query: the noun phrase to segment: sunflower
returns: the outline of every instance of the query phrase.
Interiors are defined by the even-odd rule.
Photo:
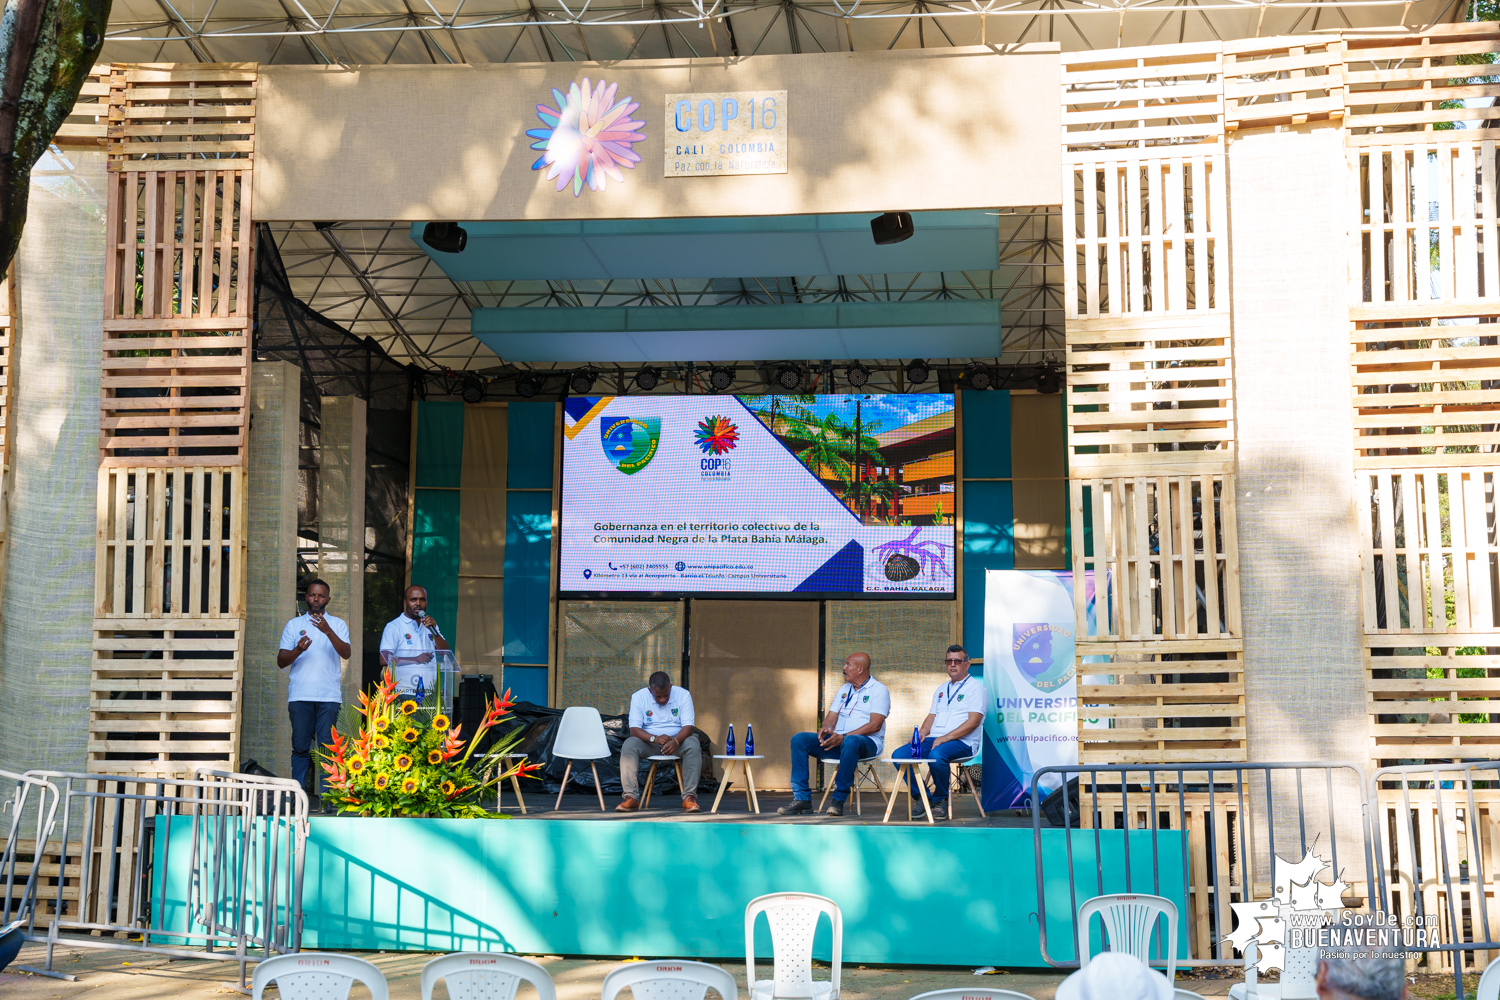
[[[440,789],[445,796],[452,797],[456,789],[455,784],[451,781],[445,781],[440,785]]]
[[[377,790],[383,790],[387,788],[390,782],[390,776],[381,772],[376,776],[374,784]]]
[[[394,762],[394,766],[401,771],[407,771],[412,765],[413,759],[410,755],[404,754],[397,756]]]
[[[401,733],[401,739],[406,742],[411,743],[416,741],[420,734],[414,727],[409,727]]]
[[[356,756],[350,758],[346,766],[351,775],[357,775],[366,770],[367,762],[361,757]]]
[[[418,780],[414,777],[408,777],[403,779],[400,785],[400,789],[403,794],[410,795],[415,793],[418,788]]]
[[[405,716],[409,716],[415,713],[419,707],[416,701],[409,699],[403,701],[400,707],[401,714]]]
[[[377,749],[387,749],[390,745],[390,738],[382,734],[378,734],[372,738],[372,745]]]
[[[431,723],[431,728],[435,731],[440,733],[445,731],[449,728],[450,722],[449,718],[442,714],[437,714],[433,719]]]
[[[440,750],[434,749],[429,752],[426,762],[430,765],[437,765],[442,763],[443,759],[443,755]]]
[[[389,728],[391,724],[389,719],[382,716],[375,719],[373,725],[376,732],[383,733]]]

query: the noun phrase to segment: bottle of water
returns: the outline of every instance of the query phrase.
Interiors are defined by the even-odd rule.
[[[747,724],[745,740],[745,755],[748,757],[754,755],[754,748],[753,725]]]
[[[732,758],[735,754],[735,745],[734,728],[730,723],[725,743],[725,753]]]
[[[914,727],[913,734],[910,745],[910,756],[913,758],[921,758],[921,753],[922,741],[919,731],[919,727]]]

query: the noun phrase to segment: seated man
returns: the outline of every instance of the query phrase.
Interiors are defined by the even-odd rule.
[[[639,767],[641,756],[678,755],[682,758],[682,811],[689,813],[701,812],[695,796],[702,765],[701,747],[694,733],[695,714],[691,695],[686,689],[673,685],[668,674],[658,671],[650,676],[647,687],[635,692],[631,699],[628,720],[630,734],[622,746],[620,767],[623,798],[615,811],[628,812],[640,809]]]
[[[955,644],[947,648],[945,664],[949,679],[934,695],[929,714],[919,728],[922,739],[920,757],[935,759],[928,767],[936,788],[931,795],[932,817],[936,819],[947,819],[947,802],[950,792],[950,760],[972,757],[979,750],[984,715],[988,701],[987,689],[982,680],[969,674],[970,661],[963,646]],[[892,752],[892,758],[911,758],[912,752],[909,744]],[[908,782],[918,780],[916,773],[909,773]],[[914,786],[910,793],[918,794]]]
[[[843,667],[844,684],[837,691],[818,733],[800,732],[791,739],[793,802],[777,810],[783,816],[811,813],[808,756],[839,761],[831,802],[826,811],[826,815],[841,816],[853,782],[859,759],[879,755],[883,748],[883,729],[891,708],[888,688],[870,675],[871,659],[867,653],[859,652],[846,657]]]

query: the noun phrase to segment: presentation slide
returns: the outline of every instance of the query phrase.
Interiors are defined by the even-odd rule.
[[[954,398],[952,394],[875,395],[669,396],[574,397],[565,401],[559,588],[567,593],[730,593],[950,596],[954,593]]]

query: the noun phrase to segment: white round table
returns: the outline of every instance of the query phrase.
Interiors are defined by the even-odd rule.
[[[897,767],[896,783],[891,792],[883,822],[889,822],[896,798],[900,793],[903,777],[906,777],[908,822],[912,820],[912,809],[911,784],[915,783],[919,791],[926,810],[926,820],[931,825],[935,825],[924,783],[919,774],[912,772],[917,765],[939,762],[934,758],[899,758],[892,757],[884,759]]]
[[[717,813],[722,798],[730,782],[736,764],[740,765],[744,775],[747,807],[757,814],[761,812],[758,803],[750,761],[765,759],[763,755],[713,755],[713,759],[727,761],[710,813]]]

